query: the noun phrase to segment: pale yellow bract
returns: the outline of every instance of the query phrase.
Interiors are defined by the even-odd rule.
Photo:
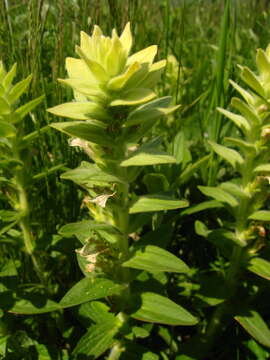
[[[67,117],[79,120],[94,119],[107,122],[109,118],[109,114],[104,110],[109,107],[120,106],[128,106],[144,104],[154,99],[156,96],[154,89],[166,64],[165,59],[154,63],[154,59],[157,53],[157,45],[152,45],[133,54],[129,54],[133,43],[130,27],[130,23],[127,23],[120,37],[114,28],[111,37],[105,36],[96,24],[91,36],[82,31],[80,38],[80,46],[76,46],[76,53],[79,55],[80,59],[68,57],[66,60],[66,67],[69,78],[65,79],[59,79],[60,82],[73,88],[76,102],[67,103],[53,107],[49,111],[55,115]]]

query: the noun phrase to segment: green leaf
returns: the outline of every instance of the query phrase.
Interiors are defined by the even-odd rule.
[[[73,352],[73,355],[78,355],[80,354],[90,356],[95,359],[105,352],[108,349],[112,346],[115,341],[114,338],[119,329],[119,325],[117,319],[114,321],[109,321],[94,325],[92,325],[86,333],[79,341],[76,346]]]
[[[256,155],[257,148],[256,145],[240,139],[230,137],[226,137],[225,136],[224,141],[227,144],[238,147],[243,153],[247,157],[251,156],[252,155]]]
[[[268,58],[266,54],[262,49],[258,49],[257,51],[256,62],[259,70],[264,79],[269,79],[270,73],[270,63]]]
[[[7,122],[3,121],[0,120],[0,137],[11,137],[15,136],[16,132],[16,128],[11,124]],[[1,107],[1,103],[0,105]]]
[[[7,97],[9,102],[12,104],[13,103],[23,94],[28,87],[32,79],[32,75],[29,75],[27,78],[19,82],[15,85],[12,88],[9,92]]]
[[[170,185],[165,175],[161,173],[147,173],[143,178],[143,182],[146,186],[147,187],[148,193],[157,193],[169,191],[170,187]]]
[[[87,120],[83,121],[61,122],[49,124],[50,126],[70,136],[74,137],[78,137],[84,140],[86,140],[94,143],[111,147],[113,144],[113,140],[106,134],[105,129],[105,124],[98,121],[92,120]]]
[[[244,160],[240,154],[236,151],[234,150],[218,144],[211,141],[209,141],[209,143],[215,152],[220,156],[226,160],[235,168],[237,164],[237,163],[241,164],[245,161]]]
[[[270,172],[270,164],[262,164],[260,165],[259,165],[252,171],[257,172]]]
[[[104,302],[96,301],[92,301],[90,302],[84,303],[80,306],[78,311],[78,315],[84,318],[89,318],[96,323],[102,323],[110,321],[114,321],[115,316],[110,312],[110,307],[103,303]]]
[[[251,92],[249,92],[240,86],[232,80],[229,80],[230,84],[234,87],[245,100],[248,104],[253,105],[254,105],[255,101],[255,97],[251,95]]]
[[[249,68],[245,67],[240,67],[242,71],[241,76],[244,81],[258,94],[262,97],[265,98],[265,92],[258,78],[257,77]]]
[[[175,107],[169,107],[172,98],[169,96],[165,97],[164,97],[156,99],[135,109],[135,110],[130,113],[124,125],[126,127],[137,125],[141,124],[142,123],[150,121],[157,120],[162,116],[167,115],[175,110]]]
[[[242,130],[246,132],[249,132],[251,127],[248,121],[243,116],[239,115],[218,107],[217,110],[225,116],[231,120],[232,120],[235,125]]]
[[[90,71],[87,77],[82,77],[83,75],[80,76],[80,78],[78,78],[58,79],[59,82],[64,85],[72,87],[74,91],[76,100],[80,103],[86,104],[87,102],[85,100],[88,98],[93,99],[91,98],[96,99],[98,98],[99,100],[106,101],[108,97],[105,92],[101,90],[97,82],[93,79],[95,78],[91,79],[89,77]],[[86,99],[85,97],[79,98],[76,96],[76,92],[80,93],[81,94],[86,95]],[[105,119],[109,115],[104,112],[104,116],[105,114],[107,115],[103,118]],[[90,113],[92,113],[91,117],[92,117],[96,118],[92,112]],[[56,107],[52,108],[55,109]]]
[[[260,343],[265,346],[270,347],[270,331],[268,327],[262,318],[256,311],[252,310],[248,310],[248,314],[242,315],[238,315],[234,317],[235,320],[240,323],[241,326],[256,340]]]
[[[58,105],[52,108],[47,109],[47,111],[53,114],[61,117],[65,117],[77,120],[92,120],[97,119],[97,120],[101,119],[102,120],[107,117],[108,119],[108,116],[104,111],[102,107],[93,102],[88,101],[90,102],[71,102]]]
[[[62,308],[72,307],[89,301],[99,299],[119,293],[124,288],[123,285],[117,284],[111,280],[103,278],[88,278],[86,277],[81,280],[72,287],[65,295],[61,300],[59,304]]]
[[[133,152],[131,154],[128,158],[122,161],[120,165],[124,167],[131,166],[140,166],[151,165],[171,163],[175,163],[176,159],[172,156],[164,152],[157,149],[155,145],[155,140],[152,140],[150,143],[144,144],[139,148]]]
[[[11,110],[10,106],[6,100],[4,98],[0,97],[0,115],[3,115],[10,114]]]
[[[164,324],[171,325],[185,325],[183,326],[195,325],[198,321],[195,317],[182,307],[171,300],[163,296],[150,292],[146,292],[141,295],[141,306],[136,312],[131,314],[133,318],[144,321]]]
[[[186,140],[185,135],[183,131],[179,131],[174,138],[173,143],[173,155],[175,156],[177,165],[178,164],[182,164],[182,168],[185,168],[188,163],[192,160],[191,154],[188,148],[188,144]]]
[[[120,90],[124,87],[126,83],[133,75],[135,73],[140,69],[140,64],[136,62],[135,62],[131,65],[130,65],[124,73],[115,77],[114,77],[110,80],[109,81],[107,86],[109,90],[115,91],[119,91]]]
[[[121,235],[120,231],[116,228],[109,224],[103,223],[98,223],[94,221],[88,220],[84,220],[79,222],[71,223],[65,225],[59,230],[59,234],[65,237],[72,237],[74,234],[83,244],[87,241],[93,232],[96,232],[100,234],[100,236],[104,237],[110,242],[115,242],[115,237]]]
[[[207,237],[211,232],[204,223],[198,220],[196,220],[194,226],[195,233],[200,236],[207,238]]]
[[[9,335],[3,336],[3,334],[0,338],[0,355],[3,356],[3,360],[4,358],[4,357],[6,354],[6,348],[7,342],[9,338]]]
[[[233,196],[239,197],[240,198],[247,199],[249,196],[243,189],[242,187],[232,182],[225,182],[220,184],[220,188],[229,193]]]
[[[51,300],[46,298],[44,295],[36,294],[26,294],[28,295],[24,298],[20,298],[16,300],[14,304],[8,311],[12,313],[21,314],[28,314],[26,315],[35,314],[40,314],[54,311],[61,310],[61,306],[57,303]]]
[[[188,206],[188,201],[186,200],[179,200],[171,198],[167,196],[161,195],[145,195],[147,196],[142,196],[137,199],[132,205],[129,210],[130,214],[143,212],[162,211],[167,210],[171,210],[186,207]]]
[[[257,211],[252,214],[247,218],[251,220],[266,221],[270,221],[270,211],[266,210],[261,210]]]
[[[201,168],[209,161],[210,155],[208,155],[203,157],[197,161],[191,164],[187,164],[189,165],[183,170],[185,171],[181,172],[179,180],[181,184],[183,184],[190,180],[194,173]]]
[[[16,74],[17,66],[16,62],[12,67],[10,71],[6,74],[2,82],[3,87],[7,90],[8,90]]]
[[[261,120],[259,116],[257,114],[257,110],[252,106],[245,103],[245,102],[238,98],[232,98],[231,102],[232,106],[236,108],[244,117],[250,121],[250,123],[256,126],[261,124]]]
[[[113,175],[107,173],[101,170],[97,165],[84,161],[83,161],[78,168],[71,170],[68,171],[62,174],[61,177],[62,179],[66,179],[74,181],[76,183],[81,184],[91,182],[96,183],[94,182],[117,183],[122,182],[120,179]]]
[[[89,68],[91,72],[97,80],[101,82],[105,82],[109,79],[109,75],[108,74],[103,67],[98,62],[94,61],[87,57],[83,50],[80,47],[76,46],[75,49],[76,49],[76,53],[83,59]]]
[[[270,262],[262,258],[258,257],[255,257],[251,258],[248,264],[247,269],[256,274],[268,280],[270,280]]]
[[[214,200],[209,200],[190,207],[188,209],[184,210],[181,212],[181,216],[190,215],[194,213],[195,213],[213,208],[219,208],[223,207],[223,204],[221,202]]]
[[[110,106],[130,106],[142,104],[151,100],[156,97],[156,95],[152,90],[148,89],[141,88],[137,88],[137,89],[126,91],[124,94],[123,92],[120,99],[120,97],[112,101],[111,100]]]
[[[131,258],[123,263],[122,266],[127,267],[143,270],[151,272],[175,272],[179,273],[188,272],[189,268],[184,262],[174,255],[167,251],[159,247],[152,245],[136,248],[135,252]]]
[[[17,109],[16,110],[15,112],[18,116],[19,114],[19,119],[21,120],[30,112],[38,105],[44,100],[45,96],[43,95],[23,105]]]
[[[220,188],[214,187],[202,186],[198,186],[199,189],[204,195],[209,196],[220,202],[226,203],[233,207],[237,206],[238,205],[238,201],[231,195],[225,191]]]

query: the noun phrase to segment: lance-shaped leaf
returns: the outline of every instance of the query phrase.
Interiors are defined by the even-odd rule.
[[[116,283],[111,280],[104,278],[91,278],[85,277],[73,286],[65,295],[61,300],[59,304],[62,308],[72,307],[89,301],[94,300],[100,299],[105,297],[117,294],[124,289],[124,286]]]
[[[154,88],[157,84],[160,79],[161,75],[163,72],[166,65],[166,60],[162,60],[150,66],[149,71],[149,72],[143,80],[142,78],[141,84],[146,87],[149,88]]]
[[[150,143],[144,144],[139,148],[133,152],[131,154],[128,158],[122,161],[120,165],[124,167],[131,166],[137,166],[152,165],[159,164],[174,163],[177,161],[176,160],[173,156],[166,153],[157,149],[157,146],[155,145],[155,141],[151,141]]]
[[[76,46],[75,49],[76,49],[76,53],[84,60],[92,74],[96,79],[102,83],[106,82],[109,78],[109,76],[106,71],[101,64],[87,57],[80,47]]]
[[[243,116],[236,114],[233,113],[227,110],[221,108],[217,108],[218,111],[231,120],[232,120],[235,125],[245,132],[249,132],[251,127],[250,126],[249,122]]]
[[[108,97],[107,94],[100,89],[97,84],[90,82],[89,79],[84,79],[70,78],[68,79],[58,79],[58,81],[64,85],[72,87],[73,89],[74,90],[80,93],[89,97],[89,98],[94,97],[99,98],[97,99],[105,101]],[[93,103],[88,102],[91,104]]]
[[[270,331],[267,325],[263,319],[260,315],[260,314],[253,310],[249,310],[248,309],[247,314],[242,315],[238,315],[234,317],[236,321],[240,323],[240,324],[254,339],[260,343],[265,346],[270,347]]]
[[[179,273],[188,272],[189,270],[188,266],[181,260],[177,257],[166,250],[156,246],[152,245],[148,245],[146,246],[137,248],[131,258],[123,263],[122,266],[127,267],[143,270],[151,272],[174,272]]]
[[[5,74],[5,75],[2,81],[2,84],[5,89],[5,90],[9,90],[9,89],[16,74],[17,66],[17,64],[14,64],[9,72]]]
[[[256,110],[253,106],[247,104],[240,99],[238,98],[232,98],[231,103],[233,107],[234,107],[241,112],[244,117],[249,120],[251,124],[258,125],[262,124],[261,123],[261,120],[259,116],[257,115]]]
[[[142,104],[147,102],[151,100],[156,97],[156,94],[150,89],[141,88],[137,88],[122,93],[117,99],[111,101],[110,106],[130,106]]]
[[[182,212],[181,211],[181,216],[190,215],[194,213],[195,213],[213,208],[220,208],[224,206],[221,202],[215,200],[211,200],[209,201],[201,202],[201,203],[190,207]]]
[[[84,161],[83,161],[78,168],[71,170],[68,171],[62,174],[61,177],[63,179],[68,179],[80,184],[88,182],[114,183],[117,183],[122,182],[119,178],[111,174],[109,174],[101,170],[97,165]]]
[[[146,48],[135,53],[131,56],[128,59],[127,64],[129,65],[133,63],[133,62],[146,63],[152,63],[157,53],[157,46],[155,45],[153,45]]]
[[[0,119],[0,137],[10,137],[15,136],[16,132],[16,128],[11,124],[5,121],[1,121]]]
[[[262,164],[260,165],[259,165],[252,171],[257,172],[270,172],[270,164]]]
[[[55,115],[68,118],[79,120],[100,119],[102,120],[107,117],[108,119],[108,116],[101,106],[100,108],[98,104],[91,102],[71,102],[67,103],[61,104],[51,108],[47,109],[47,111]]]
[[[233,196],[246,199],[250,196],[243,190],[243,188],[232,182],[225,182],[221,184],[220,183],[220,188],[224,190],[225,192],[229,193]]]
[[[104,50],[106,51],[104,65],[108,74],[111,76],[115,76],[119,74],[122,71],[127,59],[126,52],[122,45],[122,44],[118,36],[115,34],[112,39],[111,44],[109,51]]]
[[[239,66],[242,71],[241,76],[244,81],[258,94],[262,97],[265,98],[265,92],[257,76],[248,68]]]
[[[230,84],[234,87],[245,100],[248,104],[253,105],[254,105],[255,101],[255,97],[251,95],[252,94],[240,86],[232,80],[229,80]]]
[[[265,81],[269,80],[270,74],[270,63],[268,58],[266,54],[262,49],[258,49],[257,51],[256,62],[259,70],[261,74],[263,80]]]
[[[114,77],[109,81],[107,86],[109,90],[118,91],[122,89],[130,78],[140,69],[140,64],[137,62],[136,62],[131,65],[128,68],[124,73],[115,77]]]
[[[46,313],[54,311],[61,310],[61,306],[57,303],[49,299],[45,299],[44,295],[33,294],[29,294],[26,298],[17,299],[12,307],[8,311],[12,313],[29,315],[32,314],[39,314]]]
[[[188,164],[186,168],[184,170],[180,175],[179,180],[180,183],[186,183],[192,177],[194,173],[205,165],[205,163],[209,161],[210,155],[207,155],[203,157],[195,162],[191,164]]]
[[[270,280],[270,262],[266,260],[259,257],[254,257],[250,259],[248,265],[247,264],[247,269],[256,274],[268,280]]]
[[[230,137],[225,137],[224,140],[225,142],[238,147],[242,150],[243,153],[247,154],[247,156],[250,156],[250,154],[256,154],[257,149],[256,145],[253,144],[244,140]]]
[[[117,318],[112,321],[108,321],[97,324],[91,326],[88,330],[81,338],[73,351],[73,355],[77,355],[79,360],[80,356],[84,357],[85,356],[90,359],[96,359],[112,346],[115,341],[114,337],[118,331],[121,324],[119,322]]]
[[[270,221],[270,211],[266,210],[261,210],[257,211],[252,214],[247,218],[251,220],[266,221]]]
[[[209,143],[214,151],[219,155],[226,160],[235,168],[238,163],[241,164],[245,161],[244,160],[240,154],[236,151],[234,150],[218,144],[211,141],[209,141]]]
[[[2,97],[0,97],[0,115],[3,115],[10,114],[11,110],[11,108],[8,102]]]
[[[79,222],[71,223],[65,225],[59,230],[59,234],[65,237],[69,237],[76,236],[83,244],[89,239],[93,232],[97,233],[101,236],[105,238],[110,242],[115,242],[115,238],[120,235],[121,235],[120,231],[116,228],[109,224],[103,223],[99,223],[89,220],[84,220]]]
[[[12,87],[7,96],[8,101],[12,104],[13,103],[23,94],[28,87],[31,81],[32,77],[32,75],[29,75],[27,78],[19,82]]]
[[[85,121],[59,122],[50,124],[50,126],[64,133],[73,137],[77,137],[81,139],[101,145],[106,145],[111,147],[113,144],[113,140],[106,134],[105,130],[106,128],[104,124],[98,121],[92,120],[87,120]]]
[[[171,300],[163,296],[150,292],[146,292],[141,294],[140,300],[141,304],[140,308],[136,312],[131,314],[133,318],[144,321],[157,323],[171,325],[183,325],[185,326],[194,325],[199,321],[185,309]]]
[[[233,207],[237,206],[238,205],[238,201],[231,195],[227,192],[221,189],[222,188],[203,186],[198,186],[199,189],[204,195],[209,196],[220,202],[226,203]]]
[[[127,54],[128,54],[132,46],[132,36],[130,28],[130,23],[128,22],[125,27],[120,37],[120,40],[122,43],[123,48],[125,49]]]
[[[125,126],[131,126],[139,124],[146,121],[155,120],[159,119],[161,116],[166,115],[175,110],[176,110],[176,107],[169,107],[169,105],[171,101],[171,96],[166,96],[168,97],[164,97],[156,99],[146,104],[139,107],[130,113],[124,125]]]
[[[16,122],[21,120],[29,113],[38,105],[44,100],[45,96],[43,95],[23,105],[17,109],[16,108],[15,114],[19,115],[18,116],[18,120],[17,118]]]
[[[135,213],[148,212],[171,210],[186,207],[189,205],[188,201],[175,199],[164,195],[145,195],[147,196],[142,196],[137,199],[131,206],[129,210],[130,215],[131,214]]]

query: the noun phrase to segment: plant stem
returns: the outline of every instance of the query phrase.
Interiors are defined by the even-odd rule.
[[[231,305],[236,297],[238,292],[239,277],[244,270],[242,267],[246,254],[246,248],[236,244],[234,246],[230,260],[230,265],[227,271],[225,279],[225,285],[228,292],[228,295],[225,301],[217,307],[213,313],[209,323],[204,334],[199,335],[196,344],[192,342],[191,343],[194,347],[187,347],[188,355],[192,355],[197,360],[205,358],[214,344],[214,342],[231,319]],[[243,197],[239,202],[239,205],[235,217],[236,224],[235,231],[236,236],[239,237],[239,242],[243,242],[241,235],[247,229],[248,210],[250,203],[250,198]],[[254,157],[250,156],[241,170],[242,180],[242,187],[244,190],[253,179]]]
[[[24,166],[20,166],[15,172],[15,176],[14,178],[16,186],[18,197],[17,195],[18,202],[16,206],[20,212],[20,216],[19,225],[21,229],[23,237],[24,244],[26,252],[31,258],[36,272],[40,280],[44,285],[46,284],[44,276],[44,272],[42,270],[38,260],[34,252],[35,248],[35,240],[31,230],[30,221],[30,208],[27,196],[25,181],[25,170]],[[15,142],[13,145],[13,150],[14,158],[21,162],[22,162],[18,148],[18,144]]]
[[[124,350],[124,349],[121,345],[121,343],[117,342],[111,349],[110,353],[107,358],[107,360],[117,360],[119,359],[121,355]]]

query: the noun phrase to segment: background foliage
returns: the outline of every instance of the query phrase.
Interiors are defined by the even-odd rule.
[[[239,81],[237,63],[255,68],[254,56],[256,48],[265,48],[269,42],[270,36],[269,22],[270,12],[268,1],[260,0],[233,0],[229,1],[213,0],[106,0],[19,0],[3,0],[0,5],[0,51],[2,60],[8,70],[16,61],[18,68],[16,81],[25,78],[31,73],[33,77],[29,91],[22,99],[22,104],[43,94],[46,100],[26,118],[23,129],[25,134],[40,129],[57,120],[45,109],[72,99],[72,94],[55,80],[65,77],[65,57],[74,55],[74,46],[79,43],[80,30],[90,33],[94,24],[98,24],[108,34],[114,26],[121,32],[127,21],[131,21],[135,44],[134,51],[156,43],[159,48],[158,59],[168,58],[169,62],[158,88],[159,96],[173,95],[175,105],[181,103],[182,109],[154,128],[154,135],[162,135],[168,150],[179,157],[177,168],[161,169],[170,184],[175,177],[180,176],[174,183],[174,191],[193,205],[200,203],[204,198],[198,189],[198,185],[210,186],[231,178],[234,174],[231,168],[223,164],[212,154],[206,140],[220,141],[225,136],[234,136],[236,129],[215,110],[217,106],[227,108],[234,91],[227,80]],[[38,175],[28,191],[32,205],[31,222],[37,241],[38,255],[42,262],[46,280],[41,284],[23,248],[16,229],[1,236],[0,249],[1,277],[8,273],[17,278],[17,286],[27,291],[49,294],[51,299],[58,301],[82,276],[76,261],[75,249],[80,246],[76,238],[62,238],[57,232],[64,224],[85,218],[85,208],[81,206],[84,193],[71,182],[59,178],[61,172],[79,165],[80,161],[86,159],[84,154],[68,146],[66,137],[49,128],[33,141],[29,149],[31,161],[27,170],[33,175]],[[156,243],[161,243],[187,263],[192,269],[191,279],[187,279],[180,276],[173,276],[166,282],[167,292],[175,301],[186,305],[204,319],[208,317],[209,303],[220,277],[227,267],[226,261],[219,251],[202,237],[203,229],[199,228],[198,220],[213,228],[219,221],[215,210],[186,216],[177,211],[154,217],[152,230],[164,223],[163,232],[155,233]],[[26,316],[0,312],[0,358],[2,345],[8,340],[8,359],[67,359],[81,336],[85,331],[85,323],[78,309],[33,316]],[[227,329],[209,355],[209,359],[267,359],[270,353],[251,338],[234,322]],[[144,340],[144,334],[139,334],[142,349],[149,348],[159,354],[155,359],[177,358],[181,353],[182,345],[195,333],[193,328],[156,326],[145,328],[152,336]],[[208,163],[190,176],[185,171],[188,165],[210,154]],[[269,308],[266,300],[270,293],[266,287],[258,306],[267,315],[264,320],[269,323]],[[0,210],[9,209],[4,193],[0,193]],[[148,185],[140,179],[138,183],[139,191],[143,192]],[[62,164],[61,171],[51,173],[50,168]],[[0,227],[6,226],[5,219],[0,217]],[[215,294],[216,302],[222,294]],[[129,353],[139,353],[139,348]],[[143,358],[141,354],[133,359]]]

